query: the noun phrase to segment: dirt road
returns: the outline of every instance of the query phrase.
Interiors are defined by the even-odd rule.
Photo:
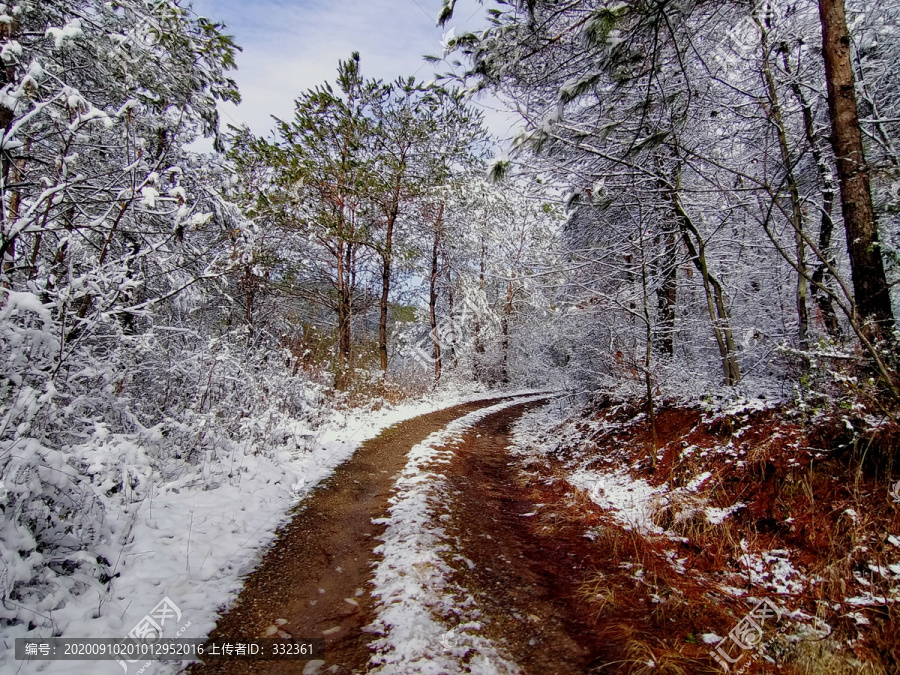
[[[452,496],[441,521],[458,549],[447,554],[455,587],[466,588],[478,607],[479,629],[505,659],[523,673],[588,673],[602,660],[603,646],[588,627],[592,623],[580,614],[577,597],[584,571],[592,567],[590,550],[579,527],[545,527],[553,496],[527,483],[508,455],[510,426],[528,409],[545,401],[515,402],[476,421],[449,448],[453,459],[441,469]],[[373,628],[378,609],[371,593],[372,570],[379,558],[374,551],[386,525],[373,523],[388,513],[389,501],[410,449],[452,421],[489,404],[480,401],[422,416],[391,428],[367,443],[306,500],[249,577],[237,601],[222,618],[211,637],[326,637],[324,661],[211,662],[190,667],[192,675],[241,673],[363,673],[371,671]],[[477,672],[464,653],[449,672]],[[379,672],[419,672],[408,667],[390,666]]]

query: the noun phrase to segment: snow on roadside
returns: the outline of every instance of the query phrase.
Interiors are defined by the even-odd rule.
[[[735,511],[746,506],[742,501],[725,507],[708,506],[706,499],[696,496],[712,476],[711,471],[704,471],[693,477],[685,486],[673,488],[668,484],[653,487],[646,480],[632,478],[628,465],[613,469],[588,468],[596,458],[587,453],[567,460],[565,480],[574,487],[585,492],[592,502],[604,509],[626,530],[634,530],[643,535],[663,535],[675,540],[684,539],[652,522],[654,514],[667,507],[677,507],[674,517],[676,522],[702,513],[706,522],[713,525],[721,524]],[[570,410],[560,404],[545,406],[529,412],[522,416],[513,427],[511,451],[520,458],[524,465],[552,454],[561,445],[582,445],[586,433],[577,429],[574,421],[594,432],[609,430],[609,421],[584,420],[573,418]],[[733,411],[763,409],[743,403]],[[693,447],[683,449],[682,453],[693,453]],[[626,424],[633,424],[640,415],[629,420]]]
[[[466,402],[534,392],[530,391],[463,396],[446,394],[428,400],[377,410],[355,418],[353,412],[335,412],[327,425],[314,432],[300,424],[282,431],[301,439],[304,450],[241,448],[223,459],[205,456],[201,472],[186,470],[183,478],[164,483],[141,500],[108,515],[121,520],[127,543],[109,551],[114,577],[108,590],[99,586],[87,590],[75,588],[65,601],[42,612],[45,625],[30,630],[24,625],[0,626],[0,672],[35,673],[84,673],[86,666],[95,675],[124,673],[116,661],[55,661],[15,662],[13,646],[15,637],[50,637],[105,638],[125,637],[164,597],[176,605],[181,614],[175,626],[163,625],[166,637],[205,637],[215,625],[218,610],[235,599],[241,587],[241,578],[252,570],[262,549],[270,543],[278,527],[287,519],[289,510],[354,453],[360,444],[390,425],[433,411]],[[136,443],[126,447],[110,436],[108,452],[117,455],[144,452]],[[142,673],[176,672],[180,666],[178,662],[155,662]],[[131,664],[126,673],[138,673],[144,662]]]
[[[490,641],[480,635],[480,615],[470,594],[450,580],[454,570],[442,558],[451,548],[440,517],[441,505],[451,501],[440,466],[449,462],[454,453],[445,447],[459,440],[467,429],[486,416],[534,397],[495,405],[466,415],[431,435],[409,452],[407,464],[395,484],[396,491],[388,517],[380,520],[388,526],[376,551],[382,558],[375,570],[373,595],[377,600],[377,620],[367,629],[382,635],[371,644],[376,651],[371,660],[372,672],[386,675],[458,673],[476,673],[486,675],[519,673],[517,666],[501,655]]]
[[[634,529],[643,534],[651,533],[664,534],[663,529],[653,523],[652,516],[658,506],[657,498],[667,492],[666,485],[655,489],[644,480],[631,478],[626,471],[611,473],[582,469],[572,472],[566,480],[575,487],[584,491],[594,503],[610,512],[626,531]]]
[[[621,432],[634,422],[613,410],[597,419],[565,405],[561,403],[538,408],[523,415],[513,427],[511,452],[519,458],[521,471],[540,480],[556,481],[559,477],[583,491],[624,529],[634,530],[652,544],[642,552],[666,561],[674,574],[689,577],[683,591],[689,594],[698,587],[715,590],[702,601],[721,602],[721,595],[744,600],[750,608],[764,596],[782,607],[784,644],[826,640],[843,617],[860,626],[872,625],[875,608],[900,604],[900,562],[896,562],[900,539],[894,533],[865,531],[870,522],[852,508],[843,508],[841,516],[855,541],[865,542],[844,553],[851,571],[837,586],[812,571],[826,559],[831,570],[835,560],[820,557],[811,567],[808,549],[793,549],[789,538],[759,537],[752,527],[741,527],[761,505],[751,490],[718,490],[736,475],[745,482],[753,474],[742,470],[754,445],[734,440],[753,429],[753,415],[776,407],[776,402],[756,400],[722,401],[704,407],[701,424],[666,447],[676,465],[671,481],[655,487],[629,474],[646,469],[642,448],[630,448],[624,439],[635,436]],[[717,569],[684,564],[693,557],[681,544],[705,545],[719,537],[726,539],[747,532],[749,537],[740,539],[740,550],[710,555],[719,557]],[[790,434],[789,424],[766,428],[763,443],[777,442],[791,465],[798,460],[790,449],[798,446],[798,436]],[[712,430],[709,445],[693,432],[713,429],[726,419],[733,436],[723,445]],[[645,571],[639,563],[625,562],[620,566],[636,579],[643,582]],[[654,572],[666,588],[678,590],[677,576],[666,578],[657,566]],[[717,529],[743,509],[749,509],[734,527]],[[724,639],[711,632],[700,634],[705,644],[717,644]],[[719,506],[724,494],[745,496],[745,500]],[[821,614],[827,597],[833,613],[827,623]],[[884,549],[870,544],[878,538],[885,540]],[[593,540],[596,532],[589,528],[584,536]],[[826,649],[842,648],[834,639]],[[660,595],[649,592],[649,598],[655,603]],[[786,526],[794,521],[793,515],[783,521]],[[656,535],[668,536],[669,544]],[[670,548],[661,553],[660,543]],[[543,469],[533,474],[535,465]]]
[[[651,517],[659,505],[659,498],[668,491],[666,486],[655,488],[642,479],[634,480],[625,468],[612,472],[586,469],[587,460],[578,460],[568,468],[566,479],[571,485],[586,492],[592,501],[606,510],[627,530],[634,529],[643,534],[651,533],[662,534],[663,530],[652,522]],[[511,450],[522,459],[552,452],[557,443],[547,443],[546,434],[566,419],[570,410],[558,406],[548,405],[525,414],[514,426]],[[567,433],[559,428],[560,433]]]

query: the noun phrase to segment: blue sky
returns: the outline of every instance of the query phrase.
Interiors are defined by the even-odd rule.
[[[414,74],[427,82],[440,68],[422,61],[423,54],[440,55],[442,35],[453,26],[458,34],[484,26],[484,6],[475,0],[459,0],[453,20],[444,29],[436,27],[435,19],[443,2],[438,0],[193,0],[194,12],[228,25],[226,33],[233,35],[244,51],[237,58],[239,69],[234,75],[244,100],[239,107],[222,105],[223,123],[247,123],[255,134],[266,134],[272,127],[271,115],[286,119],[292,115],[294,99],[303,91],[334,77],[338,60],[348,58],[352,51],[360,51],[363,75],[387,80]],[[497,134],[508,135],[510,116],[486,110],[488,125]],[[498,108],[497,101],[485,99],[482,104],[488,108]]]

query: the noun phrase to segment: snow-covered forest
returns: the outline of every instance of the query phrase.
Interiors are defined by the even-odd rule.
[[[0,5],[0,605],[1,668],[13,673],[12,640],[24,637],[122,637],[165,596],[191,617],[190,637],[206,638],[290,513],[366,441],[400,420],[482,398],[553,392],[555,403],[524,416],[510,437],[516,460],[533,480],[560,480],[592,508],[617,514],[602,533],[594,520],[582,522],[611,561],[640,549],[687,570],[697,554],[694,582],[736,587],[724,569],[781,598],[804,637],[754,660],[751,672],[897,673],[900,583],[900,476],[896,465],[900,387],[895,287],[900,271],[900,3],[851,0],[672,0],[444,0],[436,22],[450,29],[461,7],[484,14],[484,30],[446,34],[444,53],[428,57],[429,77],[371,78],[364,51],[346,54],[329,81],[298,88],[293,113],[262,135],[220,119],[221,104],[241,101],[234,74],[239,46],[226,27],[179,0],[23,0]],[[409,597],[391,599],[390,580],[411,558],[431,556],[415,540],[422,504],[452,501],[449,488],[418,486],[418,475],[444,456],[425,447],[404,464],[376,572],[376,672],[533,672],[479,632],[479,615],[433,606],[425,613],[453,612],[466,643],[451,664],[400,646]],[[645,562],[634,579],[656,598],[640,617],[609,575],[582,594],[595,620],[658,630],[644,648],[622,627],[604,654],[610,670],[549,670],[545,672],[718,672],[735,663],[709,652],[748,607],[733,593],[709,625],[674,636],[656,625],[667,597],[697,610],[707,603]],[[494,138],[477,101],[489,93],[517,116],[515,137]],[[472,411],[432,446],[458,442],[485,417]],[[453,572],[436,561],[421,595],[441,594]],[[86,672],[81,662],[53,662],[54,672]],[[614,543],[612,527],[623,527],[637,543]],[[701,620],[685,609],[678,626]]]

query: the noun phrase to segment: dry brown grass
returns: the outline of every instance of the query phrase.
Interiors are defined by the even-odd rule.
[[[837,651],[833,643],[829,641],[801,641],[791,646],[785,655],[785,660],[790,663],[792,670],[797,675],[889,675],[890,671],[886,670],[883,666],[867,661],[861,660],[851,653]]]
[[[624,650],[629,664],[629,672],[635,675],[692,675],[697,672],[695,661],[687,658],[679,651],[662,641],[654,641],[640,637],[636,637],[626,642]]]
[[[591,607],[594,617],[599,619],[607,614],[611,614],[619,609],[617,593],[622,593],[608,576],[601,571],[596,571],[583,581],[578,590],[577,600]]]

